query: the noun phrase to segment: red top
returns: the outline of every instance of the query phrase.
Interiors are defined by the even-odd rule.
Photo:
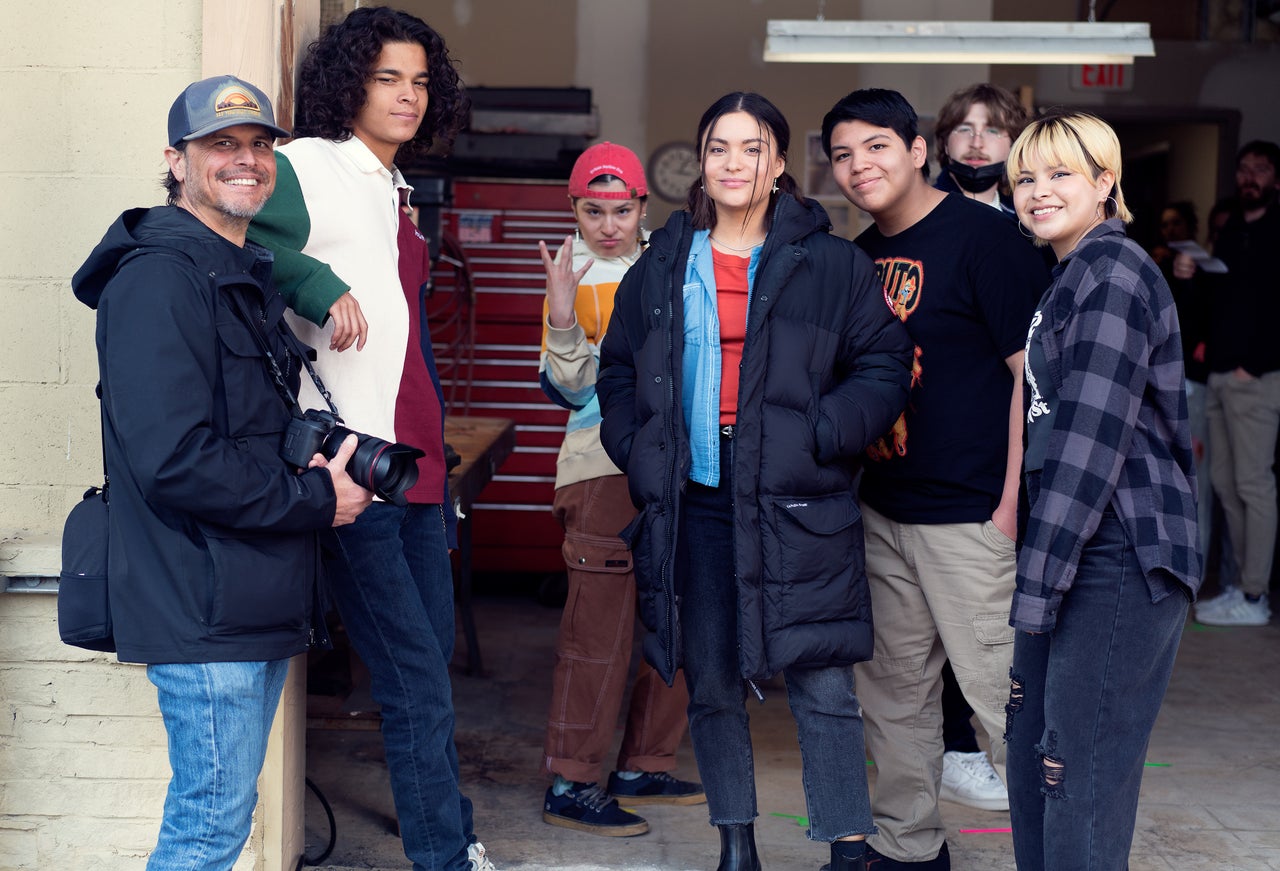
[[[410,503],[441,504],[444,498],[446,473],[442,434],[443,406],[425,359],[423,336],[427,326],[421,320],[423,286],[428,278],[430,260],[427,242],[407,214],[401,211],[398,238],[400,276],[409,314],[408,346],[395,406],[395,431],[398,440],[424,451],[426,455],[417,461],[419,476],[417,483],[405,493]]]
[[[721,349],[720,417],[721,425],[736,423],[740,368],[746,331],[748,300],[748,269],[751,257],[739,257],[713,249],[713,264],[716,287]]]

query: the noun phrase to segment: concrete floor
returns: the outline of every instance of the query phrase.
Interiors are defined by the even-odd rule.
[[[1134,871],[1225,869],[1280,871],[1280,620],[1265,628],[1213,629],[1189,622],[1169,691],[1151,743],[1130,867]],[[558,610],[536,604],[532,598],[478,597],[475,607],[485,665],[484,676],[456,675],[457,737],[464,787],[475,804],[476,831],[500,871],[659,871],[714,868],[718,858],[718,834],[707,822],[705,806],[643,808],[651,832],[634,838],[602,838],[544,824],[539,813],[547,781],[539,768]],[[308,774],[330,801],[337,821],[337,844],[323,869],[409,869],[393,830],[392,805],[379,733],[368,729],[310,728],[308,735]],[[781,685],[776,685],[764,705],[750,704],[760,812],[756,832],[765,869],[815,871],[828,857],[828,847],[807,842],[800,820],[805,812],[794,727]],[[1008,833],[967,831],[1008,828],[1008,815],[943,803],[954,869],[1014,869]],[[308,853],[317,856],[330,835],[319,803],[308,797]],[[680,754],[682,776],[697,777],[687,740]]]

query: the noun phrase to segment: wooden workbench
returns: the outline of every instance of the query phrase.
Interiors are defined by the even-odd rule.
[[[458,453],[463,461],[449,473],[449,487],[455,511],[458,515],[458,564],[455,579],[456,597],[467,646],[467,673],[482,674],[482,661],[472,608],[472,535],[472,509],[479,495],[498,469],[514,450],[516,437],[514,421],[504,418],[447,416],[444,425],[444,441]]]
[[[515,425],[510,419],[458,416],[445,420],[445,440],[460,456],[463,461],[449,472],[449,484],[453,505],[458,517],[458,545],[454,576],[456,599],[467,645],[467,674],[481,674],[482,663],[471,602],[471,518],[473,506],[495,472],[513,451],[515,444]],[[368,672],[353,649],[346,648],[340,653],[345,665],[345,687],[331,695],[324,692],[308,696],[306,707],[308,728],[337,729],[377,729],[382,719],[370,693]],[[344,667],[337,667],[336,680],[341,684],[344,679]]]

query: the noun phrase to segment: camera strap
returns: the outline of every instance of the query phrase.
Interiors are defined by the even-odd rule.
[[[246,310],[244,298],[228,289],[236,313],[246,324],[263,354],[274,385],[280,395],[295,417],[302,418],[304,413],[295,395],[289,388],[287,379],[256,318]],[[290,330],[282,316],[276,327],[276,332],[299,359],[334,416],[341,420],[341,416],[324,384],[310,362],[309,351]]]

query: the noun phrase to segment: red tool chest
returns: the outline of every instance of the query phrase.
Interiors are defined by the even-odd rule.
[[[538,370],[546,280],[536,243],[542,239],[552,248],[575,231],[565,181],[454,179],[453,206],[444,210],[445,256],[460,249],[473,292],[470,300],[457,299],[464,272],[446,260],[435,267],[436,290],[427,308],[443,385],[453,414],[507,417],[516,421],[517,441],[514,453],[499,469],[473,508],[474,570],[548,573],[564,569],[560,546],[564,535],[549,511],[554,495],[555,464],[568,412],[551,403],[540,390]],[[470,302],[469,311],[458,306],[460,302]]]

